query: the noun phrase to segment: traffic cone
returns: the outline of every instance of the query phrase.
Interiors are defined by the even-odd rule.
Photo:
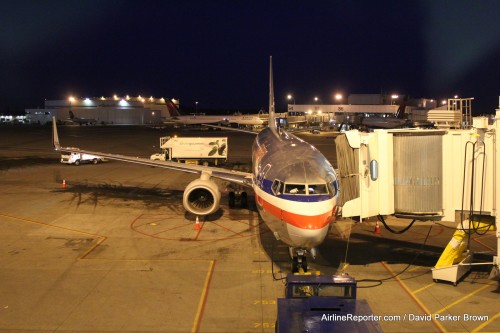
[[[66,189],[66,183],[64,179],[62,182],[62,189]]]
[[[380,227],[379,228],[379,223],[377,220],[374,232],[376,234],[381,234]]]
[[[194,230],[201,230],[201,226],[200,225],[198,215],[196,218],[195,227],[194,225]]]

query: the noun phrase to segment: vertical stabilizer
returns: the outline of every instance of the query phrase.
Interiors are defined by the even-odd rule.
[[[53,146],[55,150],[60,150],[61,148],[59,141],[58,133],[57,131],[56,120],[54,116],[52,117],[53,133]]]
[[[268,126],[279,139],[279,135],[277,126],[275,118],[275,109],[274,92],[273,75],[272,60],[272,56],[270,56],[269,82],[269,115]]]

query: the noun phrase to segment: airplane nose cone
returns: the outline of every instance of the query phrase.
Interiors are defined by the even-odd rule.
[[[328,232],[329,226],[327,223],[323,228],[315,229],[309,229],[299,228],[295,226],[288,224],[287,227],[287,231],[290,238],[295,247],[312,248],[317,246],[321,244],[324,240]]]

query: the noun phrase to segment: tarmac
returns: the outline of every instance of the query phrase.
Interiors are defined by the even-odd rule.
[[[183,189],[196,175],[113,161],[92,165],[69,166],[59,163],[59,154],[51,149],[51,127],[1,127],[0,136],[0,332],[275,332],[276,299],[284,296],[283,278],[290,270],[287,248],[273,237],[250,200],[249,209],[228,209],[227,194],[223,192],[220,211],[216,215],[200,222],[200,228],[196,228],[194,217],[184,211],[182,204]],[[324,274],[347,273],[358,279],[358,298],[367,300],[374,314],[382,317],[379,323],[384,332],[500,332],[500,290],[498,282],[488,279],[491,266],[476,266],[455,286],[449,282],[433,282],[431,271],[455,230],[456,222],[418,222],[407,232],[400,235],[393,234],[382,227],[380,234],[375,233],[375,218],[360,222],[339,218],[333,225],[328,237],[319,249],[316,261],[309,261],[310,269]],[[112,127],[61,126],[59,130],[61,144],[106,152],[146,157],[158,151],[159,137],[167,134],[221,136],[229,136],[229,160],[226,167],[249,170],[252,136],[238,133],[153,129],[145,127],[118,126]],[[491,261],[491,252],[497,252],[495,231],[472,236],[470,247],[480,261]],[[301,137],[314,144],[335,165],[334,133],[323,133],[318,135],[306,134]],[[401,229],[412,221],[387,217],[387,223],[394,229]],[[226,183],[218,182],[223,190]]]

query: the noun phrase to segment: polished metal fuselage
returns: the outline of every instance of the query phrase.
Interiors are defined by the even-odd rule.
[[[257,137],[253,145],[252,153],[253,163],[253,186],[259,213],[276,237],[292,247],[311,248],[322,243],[329,229],[330,222],[334,219],[337,199],[337,192],[338,186],[336,174],[331,164],[316,148],[299,138],[285,131],[272,128],[265,128]],[[274,181],[298,184],[334,184],[335,190],[323,195],[289,195],[275,191],[272,187]]]

